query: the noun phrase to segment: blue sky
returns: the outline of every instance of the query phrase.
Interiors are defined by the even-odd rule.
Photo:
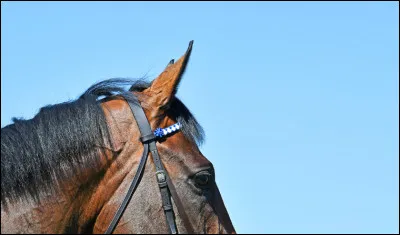
[[[177,94],[196,116],[206,132],[207,138],[201,150],[215,165],[218,184],[236,230],[240,233],[399,233],[399,227],[399,22],[399,2],[148,2],[35,2],[1,2],[1,127],[9,124],[13,116],[32,118],[42,106],[75,99],[94,82],[113,77],[156,77],[170,60],[183,54],[190,40],[195,40],[190,63]]]

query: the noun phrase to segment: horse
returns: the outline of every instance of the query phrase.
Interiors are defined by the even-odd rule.
[[[177,61],[171,60],[161,74],[152,81],[123,79],[109,79],[94,84],[75,100],[42,107],[32,119],[27,120],[13,118],[13,123],[1,129],[1,233],[143,233],[147,234],[176,233],[236,233],[215,180],[215,171],[213,165],[198,149],[205,137],[204,131],[191,112],[176,96],[177,89],[187,66],[192,49],[193,41],[191,41],[187,50]],[[153,156],[148,160],[147,155]]]

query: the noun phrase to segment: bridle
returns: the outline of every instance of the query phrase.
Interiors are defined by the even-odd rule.
[[[142,107],[134,94],[130,92],[127,92],[122,95],[128,103],[139,128],[141,135],[140,140],[142,143],[144,148],[142,156],[135,175],[124,199],[114,216],[105,234],[110,234],[114,231],[137,187],[140,182],[148,156],[149,152],[151,152],[156,170],[156,177],[161,194],[162,204],[166,218],[167,225],[168,225],[170,234],[177,234],[178,232],[175,220],[175,216],[171,199],[172,196],[180,217],[188,233],[194,233],[193,229],[186,213],[167,172],[164,167],[159,155],[156,144],[156,141],[161,138],[166,137],[174,132],[178,131],[181,127],[181,123],[177,123],[167,128],[162,129],[158,128],[153,132]]]

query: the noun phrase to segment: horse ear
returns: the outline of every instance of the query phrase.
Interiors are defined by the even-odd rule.
[[[192,50],[193,40],[189,42],[188,48],[186,52],[179,60],[174,63],[172,59],[163,72],[152,82],[151,86],[143,92],[149,93],[152,104],[158,107],[164,107],[169,103],[176,93],[181,79],[183,75],[185,70]]]
[[[171,59],[167,66],[166,67],[167,69],[170,65],[174,64],[174,59]]]

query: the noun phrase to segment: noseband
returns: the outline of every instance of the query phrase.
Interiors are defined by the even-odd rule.
[[[142,176],[149,152],[150,150],[156,169],[156,177],[161,194],[162,204],[166,218],[167,226],[168,224],[170,234],[177,234],[178,232],[175,220],[175,216],[171,200],[171,196],[172,196],[180,217],[188,233],[194,233],[186,213],[167,172],[164,167],[159,155],[156,144],[157,139],[166,137],[175,132],[180,130],[181,126],[179,122],[169,127],[163,129],[158,128],[153,132],[142,107],[136,97],[131,92],[127,92],[122,95],[128,103],[130,107],[139,128],[141,135],[140,140],[144,147],[143,153],[135,175],[124,199],[114,216],[113,219],[105,233],[106,234],[110,234],[114,231],[137,187],[140,182]]]

